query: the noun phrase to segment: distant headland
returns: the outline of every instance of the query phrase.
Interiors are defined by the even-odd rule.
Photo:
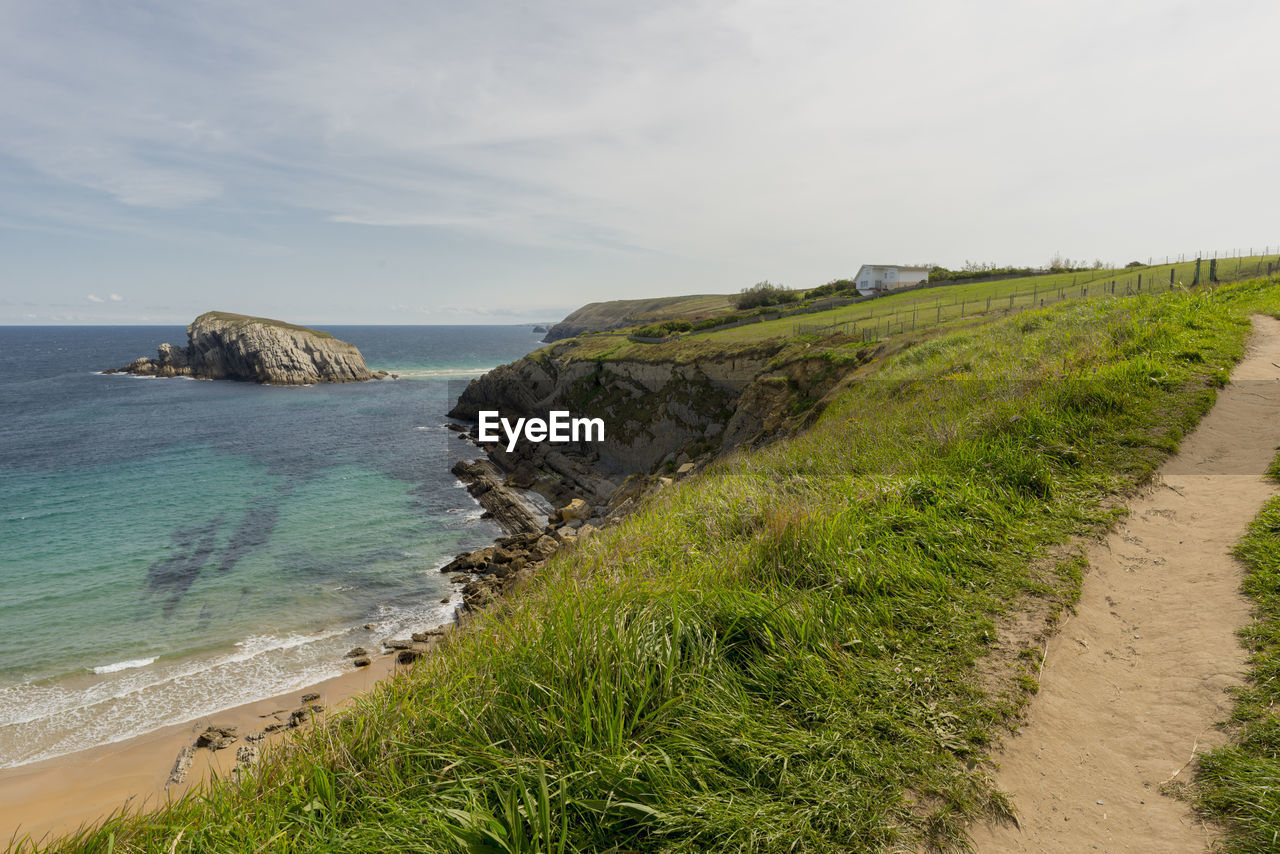
[[[142,376],[171,377],[183,376],[204,379],[226,379],[285,385],[305,385],[323,382],[359,382],[387,377],[386,371],[371,372],[357,347],[325,332],[277,320],[211,310],[197,317],[187,328],[188,342],[185,347],[166,343],[159,346],[156,358],[142,357],[125,366],[104,373],[127,373]]]

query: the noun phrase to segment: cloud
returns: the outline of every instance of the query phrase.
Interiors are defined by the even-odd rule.
[[[100,304],[104,302],[103,299],[93,294],[88,294],[87,297],[88,301],[96,304]]]
[[[115,302],[123,302],[124,298],[118,294],[112,293],[109,297],[110,301]]]
[[[86,289],[130,289],[129,306],[150,305],[176,280],[245,281],[282,303],[300,294],[320,310],[355,280],[373,305],[443,301],[456,289],[489,288],[494,304],[518,303],[535,286],[550,306],[649,293],[732,291],[764,278],[801,286],[849,274],[868,259],[1041,263],[1059,248],[1071,256],[1122,257],[1188,249],[1183,241],[1254,240],[1268,212],[1255,188],[1280,179],[1267,141],[1280,132],[1280,118],[1255,108],[1278,88],[1268,60],[1280,6],[1248,0],[1154,11],[1142,0],[1081,0],[1073,4],[943,3],[858,4],[828,0],[663,0],[633,5],[564,0],[543,3],[370,0],[358,7],[339,0],[135,2],[126,13],[86,0],[0,5],[0,225],[51,238],[30,269],[66,268],[60,300],[74,303]],[[1221,115],[1250,115],[1250,133],[1232,137],[1232,158],[1220,158],[1221,137],[1185,117],[1207,99]],[[1180,200],[1209,194],[1221,202],[1214,217],[1189,215]],[[369,276],[369,255],[420,276]],[[1175,52],[1133,46],[1199,44],[1196,64]],[[101,269],[127,269],[130,277],[102,278]]]

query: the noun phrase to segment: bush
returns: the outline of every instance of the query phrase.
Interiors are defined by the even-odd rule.
[[[638,328],[631,334],[640,337],[660,338],[683,332],[690,331],[694,325],[686,321],[670,320],[659,323],[652,324]]]
[[[838,293],[849,291],[856,291],[856,282],[846,279],[838,279],[809,290],[804,294],[805,298],[817,298],[834,295]]]
[[[799,299],[799,294],[784,286],[772,284],[766,280],[758,283],[750,288],[744,288],[740,294],[735,300],[736,307],[741,310],[790,303]]]

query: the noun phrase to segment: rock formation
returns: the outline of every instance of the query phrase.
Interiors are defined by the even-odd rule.
[[[385,372],[371,373],[357,348],[324,332],[275,320],[221,312],[208,312],[195,319],[187,329],[189,343],[184,347],[162,343],[155,358],[141,358],[123,367],[106,372],[165,377],[187,376],[204,379],[228,379],[287,385],[303,385],[321,382],[358,382],[386,376]]]

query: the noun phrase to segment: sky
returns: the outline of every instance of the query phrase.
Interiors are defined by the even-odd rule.
[[[1280,185],[1280,78],[1274,59],[1280,8],[1273,0],[1017,2],[598,0],[137,1],[0,0],[0,324],[184,323],[213,308],[309,323],[504,323],[554,321],[589,301],[690,293],[734,293],[763,279],[798,289],[853,275],[862,263],[1045,265],[1053,255],[1121,264],[1171,254],[1280,245],[1273,194]]]

